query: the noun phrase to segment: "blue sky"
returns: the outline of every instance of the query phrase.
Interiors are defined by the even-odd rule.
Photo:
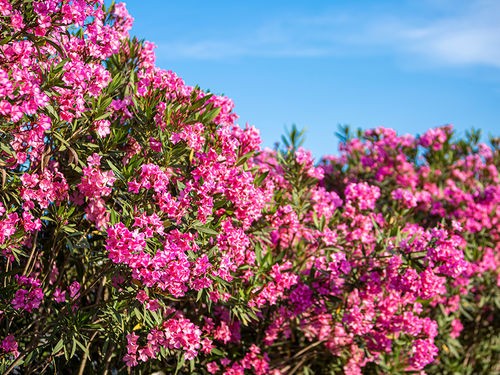
[[[227,95],[234,100],[240,125],[251,124],[260,129],[263,145],[271,147],[292,123],[307,129],[306,145],[317,157],[337,152],[336,130],[339,124],[349,124],[353,127],[369,128],[383,126],[394,128],[400,133],[422,134],[428,128],[451,123],[460,135],[472,127],[480,128],[487,134],[500,135],[500,1],[493,0],[305,1],[159,1],[127,0],[127,7],[135,20],[132,34],[156,44],[157,66],[175,71],[190,85],[198,85],[215,93]]]

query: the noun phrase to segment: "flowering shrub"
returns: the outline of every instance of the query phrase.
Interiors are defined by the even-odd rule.
[[[493,373],[499,370],[499,286],[500,150],[496,140],[489,146],[480,143],[474,131],[464,140],[454,140],[451,127],[432,129],[420,137],[400,136],[390,129],[381,128],[343,137],[339,156],[326,157],[316,166],[310,152],[300,147],[300,134],[293,129],[282,150],[262,150],[257,129],[237,126],[232,101],[185,85],[175,74],[155,67],[153,45],[127,36],[133,22],[122,3],[106,9],[100,0],[0,1],[0,163],[2,190],[0,197],[0,373],[33,373],[73,371],[92,373],[152,372],[217,374],[370,373]]]

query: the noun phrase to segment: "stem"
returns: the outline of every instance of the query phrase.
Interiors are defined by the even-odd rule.
[[[106,283],[106,275],[104,275],[99,286],[97,293],[96,299],[93,305],[98,305],[100,302],[101,301],[105,283]],[[96,309],[92,319],[96,319],[95,318],[99,310],[97,309]]]
[[[11,258],[7,257],[6,267],[5,269],[5,273],[6,275],[9,271],[10,263],[10,259]],[[4,288],[6,288],[7,284],[7,277],[5,277],[4,280]]]
[[[4,374],[4,375],[8,375],[17,365],[27,354],[27,352],[24,352],[18,356],[13,363],[9,366]]]
[[[87,353],[84,353],[81,364],[79,370],[78,375],[83,375],[88,358],[88,357]],[[87,345],[87,352],[89,351],[91,343],[95,338],[98,332],[96,330],[90,339]]]
[[[111,362],[112,354],[115,348],[114,344],[112,344],[109,348],[106,354],[105,361],[106,364],[105,369],[103,374],[106,375],[108,374],[109,368]]]
[[[36,248],[36,243],[38,235],[38,230],[35,234],[33,241],[32,247],[29,259],[28,260],[23,271],[23,275],[27,275],[27,272],[30,267],[31,262],[34,256],[34,255]]]
[[[43,277],[42,284],[43,284],[47,278],[51,273],[52,267],[58,255],[61,248],[60,245],[56,247],[57,239],[59,235],[59,225],[57,225],[53,235],[53,242],[50,251],[51,255],[47,271],[44,278]],[[57,282],[54,284],[58,285],[63,273],[61,272],[59,275]],[[66,262],[66,258],[63,264],[63,269]]]

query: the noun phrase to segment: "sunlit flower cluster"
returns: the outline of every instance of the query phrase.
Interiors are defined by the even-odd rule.
[[[222,374],[343,373],[347,374],[421,372],[440,373],[448,366],[471,373],[494,373],[500,300],[500,225],[499,142],[480,143],[474,133],[464,140],[456,140],[451,126],[433,129],[420,136],[400,135],[388,128],[375,128],[353,137],[346,131],[337,156],[326,156],[316,164],[310,151],[300,147],[295,131],[285,146],[271,150],[261,148],[259,132],[254,126],[239,127],[232,100],[188,86],[175,73],[155,67],[154,45],[128,37],[133,20],[122,3],[106,8],[101,0],[0,1],[0,173],[0,373],[36,373],[80,366],[80,373],[117,373],[128,368]]]

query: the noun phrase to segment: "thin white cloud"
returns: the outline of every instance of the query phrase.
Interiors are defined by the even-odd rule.
[[[302,57],[315,57],[329,55],[333,53],[331,40],[324,40],[322,36],[329,35],[333,26],[331,22],[326,25],[324,20],[313,20],[303,17],[290,16],[264,23],[242,35],[238,34],[234,35],[230,33],[223,39],[182,40],[171,42],[159,42],[157,53],[164,58],[213,59],[222,59],[242,57],[283,57],[287,58]]]
[[[299,46],[295,46],[291,43],[274,43],[261,40],[257,42],[240,42],[228,40],[219,41],[213,40],[206,41],[186,42],[164,43],[158,43],[158,49],[157,53],[163,58],[174,59],[193,59],[212,60],[245,57],[314,57],[328,55],[329,51],[324,48],[305,45]]]
[[[372,30],[381,44],[391,45],[397,51],[421,57],[430,63],[449,65],[480,65],[500,67],[500,1],[476,1],[465,3],[459,2],[449,3],[448,12],[453,14],[417,24],[411,20],[387,20],[387,24],[372,24]],[[459,9],[455,6],[461,4]]]
[[[394,9],[373,8],[369,11],[349,14],[345,8],[340,12],[331,11],[310,15],[299,15],[287,14],[278,19],[271,20],[252,29],[245,34],[229,35],[223,39],[191,40],[179,40],[171,42],[159,42],[158,55],[169,59],[222,59],[246,57],[315,57],[337,55],[370,54],[403,56],[412,59],[417,58],[428,64],[453,65],[480,65],[500,67],[500,0],[473,0],[465,1],[435,0],[419,3],[420,9],[426,14],[394,14]]]

